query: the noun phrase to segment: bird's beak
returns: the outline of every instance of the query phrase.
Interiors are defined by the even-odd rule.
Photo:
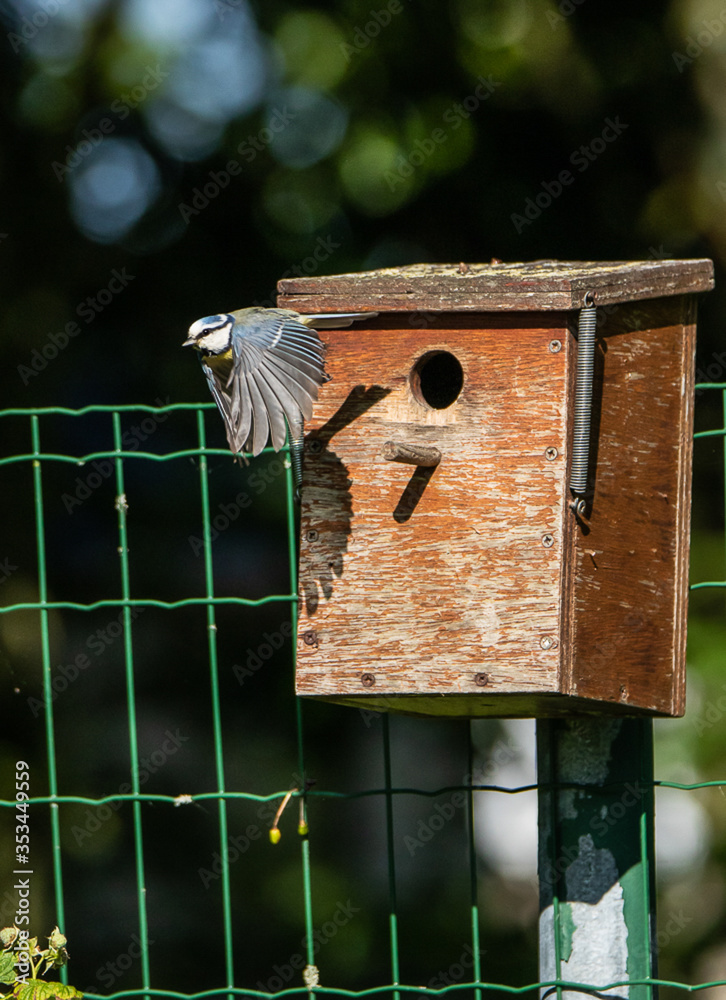
[[[193,338],[189,338],[183,342],[182,346],[193,346],[197,343],[196,342]]]

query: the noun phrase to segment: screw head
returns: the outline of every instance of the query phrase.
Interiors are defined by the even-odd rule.
[[[319,532],[315,529],[310,529],[306,534],[306,540],[309,542],[313,542],[317,541],[319,537]]]
[[[546,635],[541,637],[540,642],[540,647],[544,650],[549,650],[557,648],[558,642],[556,638],[550,635]]]
[[[323,444],[321,440],[317,438],[313,438],[309,443],[308,448],[309,452],[314,454],[319,453],[323,450]]]
[[[318,646],[317,632],[313,630],[304,632],[302,637],[305,644],[311,646]]]
[[[375,676],[371,673],[362,673],[361,676],[361,682],[364,687],[369,688],[375,685]]]
[[[562,347],[562,341],[555,339],[549,342],[549,351],[552,353],[557,353],[561,351]]]
[[[474,675],[474,680],[475,684],[483,687],[488,685],[489,679],[489,675],[484,672],[479,672]]]
[[[545,450],[545,455],[548,461],[554,461],[558,457],[559,453],[558,449],[552,445]]]
[[[547,533],[542,536],[542,543],[544,547],[549,548],[554,545],[554,537],[551,533]]]

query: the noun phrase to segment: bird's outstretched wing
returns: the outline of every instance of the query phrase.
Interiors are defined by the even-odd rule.
[[[320,329],[329,329],[342,328],[350,326],[357,320],[368,320],[378,316],[377,312],[372,311],[370,312],[316,314],[305,315],[301,317],[305,324]]]
[[[238,437],[232,411],[232,395],[225,383],[206,361],[202,355],[200,355],[201,366],[208,384],[210,391],[224,422],[227,439],[231,449],[241,464],[248,464],[246,458],[241,454],[242,445],[238,443]]]
[[[319,386],[328,379],[324,371],[325,349],[314,329],[304,325],[293,313],[245,310],[244,324],[234,330],[232,343],[233,365],[224,393],[228,397],[231,422],[235,429],[235,445],[257,456],[263,449],[270,435],[275,451],[284,446],[286,435],[286,420],[292,432],[312,415],[313,401],[317,399]]]

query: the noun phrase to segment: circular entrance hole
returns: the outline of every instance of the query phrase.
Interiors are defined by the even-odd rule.
[[[421,357],[415,365],[411,373],[411,388],[417,400],[434,409],[444,409],[452,405],[458,397],[463,387],[464,377],[462,366],[454,355],[445,351],[431,351]]]

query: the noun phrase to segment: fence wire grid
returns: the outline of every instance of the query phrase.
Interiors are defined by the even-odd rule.
[[[528,887],[529,927],[498,927],[497,889],[476,835],[476,801],[536,796],[537,783],[507,783],[507,744],[492,724],[403,719],[295,700],[291,670],[296,630],[296,524],[290,461],[269,451],[242,471],[230,461],[213,403],[4,410],[0,422],[14,450],[0,457],[0,479],[6,503],[7,555],[1,565],[0,637],[5,678],[2,753],[2,925],[12,924],[18,912],[18,882],[29,887],[30,932],[42,938],[57,923],[68,937],[71,962],[62,975],[90,997],[327,995],[358,996],[534,994],[667,987],[679,992],[726,986],[726,979],[687,983],[666,978],[591,984],[536,980],[536,878]],[[29,771],[28,850],[15,847],[14,768]],[[720,781],[655,781],[684,795],[726,784]],[[726,579],[694,581],[693,590],[726,587]],[[726,413],[726,383],[703,383],[696,389],[720,391]],[[695,437],[724,439],[724,424]],[[270,844],[269,829],[279,822],[281,840]],[[505,938],[519,951],[508,960],[503,954]]]

